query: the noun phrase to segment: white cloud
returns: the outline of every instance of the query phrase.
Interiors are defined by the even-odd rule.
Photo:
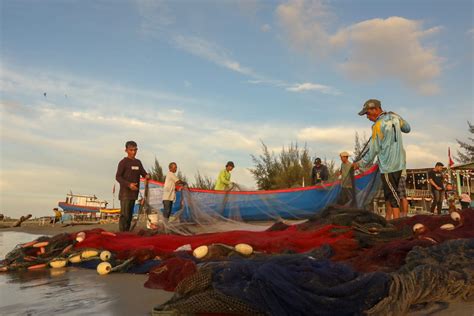
[[[326,94],[330,94],[337,95],[341,93],[338,90],[333,88],[329,86],[311,83],[303,83],[299,84],[294,84],[286,89],[289,91],[295,92],[314,91],[319,91]]]
[[[293,48],[309,55],[320,61],[321,57],[338,56],[346,56],[346,60],[338,65],[338,68],[354,80],[370,82],[375,80],[394,78],[424,94],[435,94],[440,90],[435,80],[440,76],[442,59],[438,56],[435,49],[424,44],[422,40],[439,33],[442,27],[437,26],[424,30],[422,22],[399,17],[390,17],[386,19],[373,19],[360,22],[343,28],[333,34],[328,31],[332,16],[331,8],[322,1],[314,1],[294,0],[280,5],[277,9],[277,15],[284,33]]]

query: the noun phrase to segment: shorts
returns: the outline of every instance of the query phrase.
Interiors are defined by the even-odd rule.
[[[399,181],[398,190],[400,199],[405,199],[407,198],[406,189],[406,177],[401,176]]]
[[[384,196],[386,201],[390,203],[392,207],[396,208],[400,208],[400,199],[399,186],[402,170],[394,172],[381,174],[383,184]]]

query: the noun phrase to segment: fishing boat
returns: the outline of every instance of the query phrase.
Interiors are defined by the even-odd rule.
[[[298,188],[275,190],[247,191],[224,191],[206,190],[191,188],[177,192],[176,201],[173,206],[172,214],[179,211],[182,220],[193,221],[196,213],[246,221],[265,221],[277,218],[294,219],[308,218],[323,210],[329,205],[336,203],[341,191],[341,182],[338,180],[318,185]],[[378,168],[375,164],[372,168],[360,174],[355,176],[356,197],[357,207],[363,207],[366,202],[371,199],[378,187]],[[148,203],[152,210],[160,211],[162,206],[163,183],[149,180],[148,191]],[[144,191],[144,183],[142,179],[141,186],[142,196]]]
[[[95,195],[86,195],[74,194],[71,192],[66,195],[65,201],[58,202],[58,206],[66,213],[83,214],[99,213],[101,209],[106,209],[108,203],[106,200],[102,200],[98,199]]]

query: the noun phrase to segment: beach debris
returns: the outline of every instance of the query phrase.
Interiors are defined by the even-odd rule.
[[[28,270],[33,270],[46,268],[49,265],[45,263],[42,264],[32,265],[27,267]]]
[[[29,214],[25,216],[21,216],[20,219],[15,222],[12,226],[13,227],[20,227],[23,222],[31,218],[32,216],[33,215]]]

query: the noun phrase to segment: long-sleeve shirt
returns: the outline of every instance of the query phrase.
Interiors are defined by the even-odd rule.
[[[119,200],[137,200],[139,191],[134,191],[129,188],[130,183],[136,183],[138,188],[140,180],[140,176],[145,177],[147,174],[140,160],[136,159],[131,159],[125,156],[119,163],[117,169],[116,176],[116,180],[120,183]]]
[[[217,178],[214,190],[226,190],[226,189],[231,183],[230,178],[231,180],[231,173],[225,169],[223,169],[219,174]]]
[[[406,168],[406,154],[403,146],[402,135],[401,133],[409,133],[411,128],[407,121],[406,121],[398,115],[390,112],[383,112],[376,120],[372,127],[372,135],[368,151],[359,164],[363,167],[372,162],[377,155],[378,159],[378,162],[381,173],[389,173],[399,171]]]

